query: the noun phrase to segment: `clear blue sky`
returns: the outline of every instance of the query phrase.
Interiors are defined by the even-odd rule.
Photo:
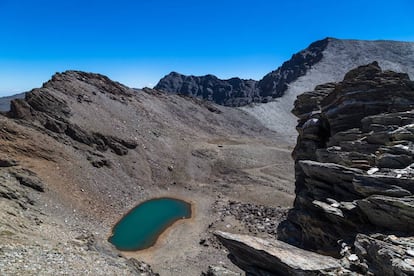
[[[381,39],[414,41],[414,0],[375,1],[353,0],[342,1],[326,0],[303,1],[251,0],[208,0],[203,1],[189,0],[118,0],[114,1],[98,0],[0,0],[0,96],[23,91],[39,86],[54,73],[72,69],[101,73],[132,87],[152,86],[164,75],[172,71],[197,75],[211,73],[223,78],[235,76],[257,79],[277,67],[294,53],[308,46],[311,42],[327,37],[363,39]]]

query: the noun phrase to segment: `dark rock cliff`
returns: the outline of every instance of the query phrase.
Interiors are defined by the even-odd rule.
[[[290,211],[287,221],[280,227],[279,235],[281,239],[298,246],[334,256],[340,256],[346,248],[354,250],[359,259],[358,268],[365,273],[374,273],[380,275],[407,275],[414,272],[413,259],[406,252],[414,243],[414,239],[410,238],[414,233],[414,146],[414,84],[406,74],[384,71],[375,63],[351,70],[340,83],[321,86],[298,97],[293,113],[299,117],[298,129],[299,135],[294,153],[296,180],[296,197],[294,209]],[[396,253],[393,248],[399,241],[403,245]],[[383,248],[383,253],[370,253],[374,247],[378,249]],[[404,263],[406,258],[410,259],[409,264]]]
[[[321,60],[323,56],[323,52],[328,45],[330,38],[325,38],[327,39],[320,40],[313,43],[307,48],[293,55],[290,60],[283,63],[282,66],[263,77],[263,79],[258,82],[257,86],[260,92],[260,96],[263,98],[268,97],[274,98],[283,96],[288,87],[288,84],[294,81],[301,76],[305,75],[308,69]]]
[[[314,91],[302,94],[297,98],[293,112],[299,118],[297,128],[299,135],[293,154],[295,161],[296,193],[294,208],[290,210],[286,220],[279,225],[278,232],[279,241],[261,239],[226,233],[216,233],[217,237],[230,251],[237,264],[252,275],[414,275],[414,82],[405,74],[382,70],[376,62],[349,71],[342,82],[317,86]],[[333,261],[331,257],[337,258],[337,262]]]
[[[276,70],[268,74],[261,81],[245,80],[238,78],[233,78],[226,80],[222,80],[213,75],[199,76],[187,76],[174,72],[170,73],[160,80],[154,89],[172,93],[176,93],[200,98],[214,102],[222,105],[231,106],[243,106],[255,102],[268,102],[275,98],[283,96],[288,87],[288,85],[299,77],[304,75],[311,66],[320,61],[324,55],[322,53],[328,44],[330,38],[328,38],[312,43],[309,47],[302,51],[293,55],[291,59],[283,63],[283,65]]]
[[[187,76],[174,72],[173,72],[161,79],[159,83],[155,87],[155,89],[167,92],[175,93],[193,97],[201,98],[207,100],[223,105],[230,106],[242,106],[252,102],[252,101],[259,102],[261,99],[256,88],[256,81],[252,80],[243,80],[239,78],[234,78],[227,80],[223,80],[219,79],[215,76],[211,75],[202,76],[198,77],[194,76]]]

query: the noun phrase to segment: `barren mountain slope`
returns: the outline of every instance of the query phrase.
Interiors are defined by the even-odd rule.
[[[1,184],[0,203],[8,212],[2,214],[0,240],[6,250],[1,251],[0,266],[7,273],[36,273],[50,269],[52,274],[64,272],[76,274],[77,257],[82,259],[79,269],[97,274],[105,270],[109,274],[117,274],[126,267],[133,273],[134,265],[117,256],[117,252],[105,241],[111,233],[111,228],[121,216],[143,200],[159,196],[175,196],[193,202],[195,212],[193,220],[174,226],[152,249],[132,255],[147,262],[164,275],[197,275],[209,265],[225,259],[225,254],[211,239],[210,231],[231,227],[242,232],[254,232],[260,235],[274,234],[278,223],[273,223],[262,229],[255,228],[258,209],[268,213],[270,218],[281,218],[293,200],[293,167],[291,163],[289,145],[281,141],[258,121],[242,111],[175,95],[168,95],[152,90],[133,90],[100,75],[69,71],[55,76],[40,89],[34,89],[24,99],[13,101],[9,115],[0,117],[0,159],[1,175],[9,180]],[[58,256],[56,266],[48,267],[49,255]],[[19,265],[18,261],[23,255],[29,266]],[[98,261],[102,263],[102,270],[97,272],[94,263]],[[15,199],[27,194],[21,204]],[[23,190],[19,191],[14,183],[19,183]],[[35,179],[27,183],[26,178]]]

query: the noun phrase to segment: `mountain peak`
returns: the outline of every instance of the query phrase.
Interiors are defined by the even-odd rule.
[[[309,86],[304,87],[301,92],[313,89],[314,86],[322,83],[342,80],[346,73],[353,68],[376,61],[385,69],[414,75],[414,43],[390,41],[370,41],[346,39],[341,39],[329,37],[316,41],[300,52],[293,54],[291,58],[275,70],[267,74],[259,81],[235,79],[223,80],[211,75],[197,77],[184,75],[174,72],[161,79],[155,88],[166,92],[182,94],[214,101],[219,104],[233,106],[241,106],[253,103],[263,103],[272,101],[276,98],[281,97],[302,77],[310,74],[312,70],[316,71]]]
[[[60,73],[55,73],[50,80],[43,84],[42,88],[50,88],[48,89],[63,91],[67,93],[71,93],[74,91],[79,91],[79,87],[80,88],[84,87],[86,91],[92,90],[89,88],[94,88],[93,91],[103,93],[107,93],[117,95],[122,95],[127,96],[132,93],[130,88],[118,82],[114,81],[110,79],[106,76],[101,74],[72,70],[68,70]]]

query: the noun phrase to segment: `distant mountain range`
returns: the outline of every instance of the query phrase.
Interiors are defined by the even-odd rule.
[[[197,76],[188,76],[173,72],[162,78],[154,88],[158,90],[206,99],[222,105],[236,107],[243,106],[253,103],[266,103],[284,95],[290,85],[300,77],[307,75],[309,71],[317,67],[326,76],[317,78],[316,82],[324,83],[320,78],[324,78],[330,81],[339,81],[347,71],[358,66],[377,60],[383,68],[406,72],[412,75],[414,74],[413,64],[414,60],[414,43],[387,41],[371,41],[343,40],[332,38],[325,39],[314,42],[305,49],[293,55],[290,60],[286,61],[277,69],[267,74],[260,81],[240,79],[236,77],[226,80],[220,79],[213,75]]]

